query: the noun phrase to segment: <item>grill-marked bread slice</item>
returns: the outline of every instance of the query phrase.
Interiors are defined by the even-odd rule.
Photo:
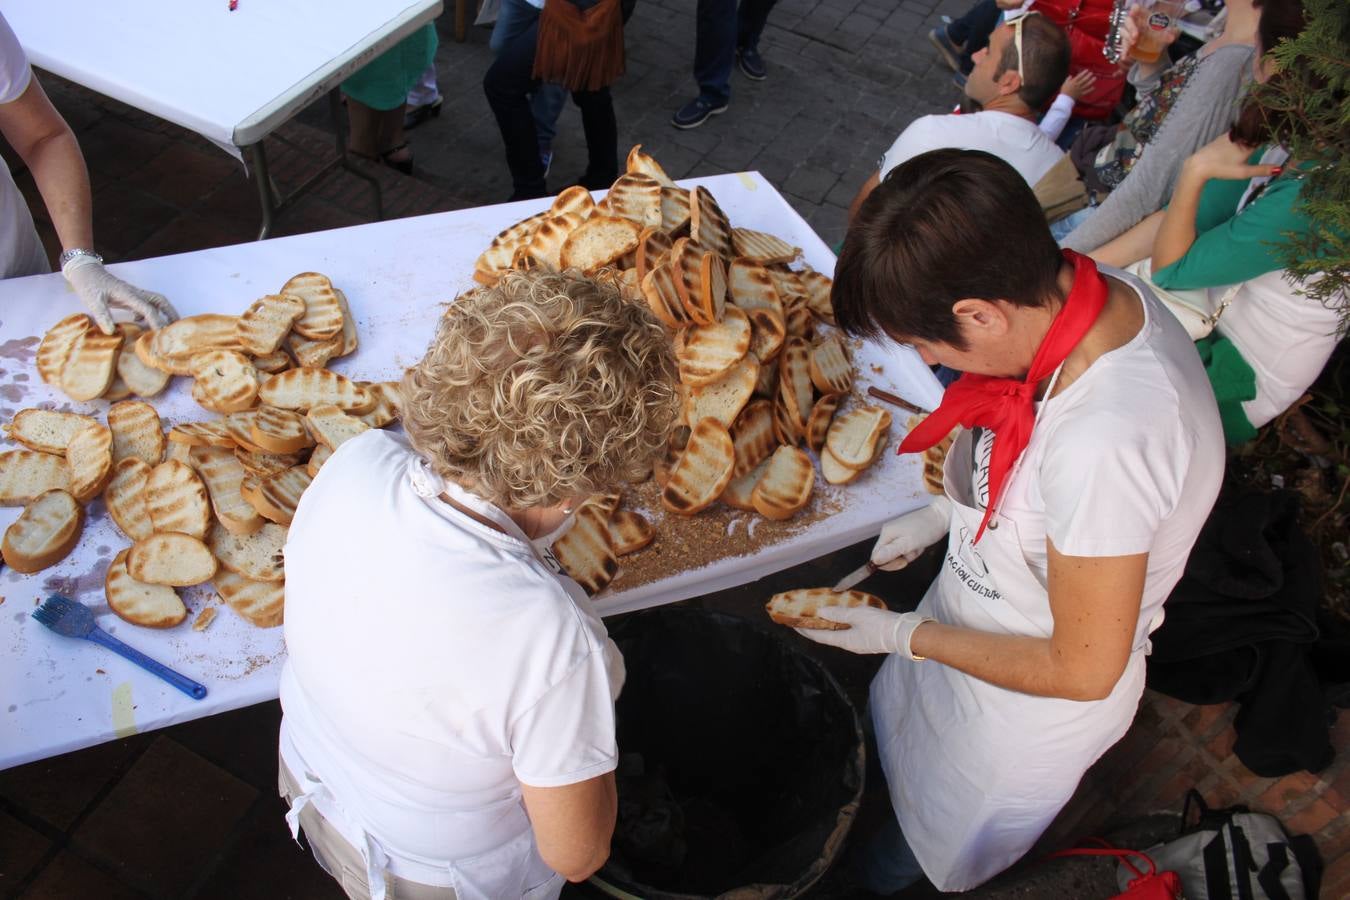
[[[818,398],[813,405],[805,430],[805,436],[807,443],[811,450],[820,453],[824,446],[830,424],[844,396],[843,394],[825,394]]]
[[[241,351],[238,332],[238,317],[218,314],[201,314],[182,318],[154,332],[149,345],[149,358],[142,357],[142,361],[175,375],[192,375],[192,356],[211,350]]]
[[[865,468],[855,468],[843,465],[830,451],[828,446],[823,446],[819,452],[822,475],[829,484],[842,485],[852,483],[861,475]]]
[[[789,518],[809,502],[814,485],[815,469],[807,453],[796,446],[780,446],[770,458],[769,463],[753,490],[751,500],[756,510],[767,518],[778,520]]]
[[[78,401],[88,401],[99,397],[107,391],[114,379],[118,355],[124,336],[119,332],[106,336],[96,328],[91,327],[77,338],[61,370],[61,389],[71,398]]]
[[[761,361],[754,392],[755,396],[764,397],[776,403],[778,394],[779,364],[778,356],[782,354],[776,354],[772,359]]]
[[[240,448],[254,452],[265,452],[262,448],[253,443],[252,436],[252,428],[257,416],[257,409],[252,409],[235,412],[228,415],[222,420],[223,426],[231,438],[235,448]]]
[[[278,474],[259,478],[256,492],[244,493],[245,498],[263,518],[281,525],[290,525],[301,497],[312,481],[312,477],[304,467],[296,466]]]
[[[687,319],[697,324],[712,324],[717,320],[712,300],[709,296],[705,305],[704,288],[705,258],[709,259],[707,266],[708,288],[713,289],[713,260],[716,256],[687,237],[674,240],[669,256],[669,264],[681,306]],[[723,301],[725,296],[723,287]]]
[[[167,436],[168,442],[194,446],[207,446],[234,447],[234,442],[224,424],[224,420],[211,420],[213,421],[179,423],[171,428]]]
[[[355,352],[359,346],[359,338],[356,320],[351,310],[345,293],[339,289],[335,289],[343,319],[343,325],[339,335],[335,339],[339,341],[340,346],[336,357],[347,356]]]
[[[130,575],[127,565],[129,550],[123,550],[116,555],[105,576],[105,595],[110,609],[121,618],[129,623],[146,627],[169,628],[181,623],[187,617],[187,610],[174,588],[162,585],[147,584],[136,580]]]
[[[552,216],[571,214],[578,216],[580,220],[584,220],[595,212],[595,203],[589,191],[581,185],[575,185],[564,190],[557,195],[548,212]]]
[[[259,448],[269,453],[284,454],[295,453],[313,445],[314,441],[305,426],[304,418],[294,411],[267,406],[257,408],[249,427],[251,442]]]
[[[60,320],[45,333],[36,352],[35,364],[43,381],[54,386],[60,386],[62,370],[80,337],[94,326],[88,316],[82,313],[75,313]]]
[[[137,457],[126,457],[115,464],[104,493],[105,506],[117,527],[129,538],[134,541],[150,536],[154,531],[146,500],[146,489],[152,467]]]
[[[294,321],[291,329],[312,340],[323,340],[336,336],[342,329],[343,315],[340,302],[330,279],[320,273],[306,272],[292,277],[281,289],[280,293],[296,297],[303,301],[305,309],[302,315]]]
[[[560,251],[561,268],[591,271],[611,263],[636,249],[641,229],[634,221],[616,216],[595,215],[585,221],[568,235]]]
[[[112,453],[114,463],[130,456],[137,457],[152,466],[160,462],[164,454],[165,439],[160,418],[154,407],[142,401],[129,400],[114,404],[108,409],[107,420],[113,438]]]
[[[662,221],[661,210],[661,184],[648,174],[631,172],[620,176],[612,185],[607,195],[607,199],[611,214],[631,220],[643,228],[660,226]]]
[[[853,381],[853,368],[841,339],[836,334],[816,342],[810,349],[809,371],[811,380],[822,393],[846,393],[851,389]]]
[[[578,511],[571,528],[551,546],[551,552],[567,574],[591,595],[598,593],[612,580],[618,569],[617,558],[610,543],[607,525],[603,516],[592,507]]]
[[[376,399],[375,406],[368,412],[362,413],[357,417],[370,428],[382,428],[401,417],[402,401],[400,382],[390,381],[388,382],[358,382],[359,386]]]
[[[542,222],[553,214],[546,210],[530,216],[508,227],[496,235],[490,245],[492,247],[499,247],[503,246],[512,247],[527,242]]]
[[[528,244],[524,245],[526,255],[538,265],[556,271],[562,269],[561,252],[567,237],[586,220],[580,213],[563,213],[543,221],[533,235]]]
[[[232,453],[249,474],[260,478],[276,475],[301,463],[302,459],[301,453],[278,454],[247,450],[238,446]],[[318,451],[322,446],[314,448]]]
[[[306,426],[316,442],[335,450],[342,444],[368,430],[369,426],[358,418],[348,414],[332,404],[310,408],[305,418]]]
[[[218,568],[217,561],[205,544],[200,539],[185,534],[169,532],[154,534],[138,541],[129,549],[127,557],[127,570],[133,579],[143,583],[173,586],[189,586],[209,581]]]
[[[317,476],[322,466],[333,453],[331,449],[323,445],[317,445],[314,449],[306,463],[306,470],[312,478]]]
[[[658,265],[646,274],[640,285],[641,292],[650,310],[663,324],[672,329],[679,329],[689,321],[679,297],[672,268],[668,261]]]
[[[891,416],[888,410],[874,406],[862,406],[836,416],[827,433],[826,446],[839,463],[847,467],[859,469],[868,467],[875,458],[878,445],[886,433],[891,423]]]
[[[801,249],[790,245],[776,236],[762,232],[736,227],[732,232],[732,244],[735,255],[760,264],[789,264],[801,255]]]
[[[752,329],[750,351],[762,362],[776,359],[782,348],[787,335],[785,322],[779,312],[766,308],[754,308],[747,313]]]
[[[661,229],[673,238],[688,234],[691,216],[690,198],[688,190],[677,187],[662,187],[661,192],[661,202],[662,214]]]
[[[71,413],[38,408],[21,409],[4,429],[10,439],[32,450],[48,453],[64,455],[65,450],[74,434],[91,424],[99,424],[92,417]]]
[[[807,294],[807,305],[811,313],[820,320],[831,325],[835,325],[835,321],[832,303],[832,279],[814,270],[807,269],[798,274],[799,279]]]
[[[626,160],[626,172],[643,174],[652,178],[663,188],[676,188],[675,182],[668,175],[660,164],[649,154],[642,151],[641,144],[637,144],[630,150]]]
[[[169,459],[152,468],[146,484],[146,498],[147,510],[155,532],[175,531],[200,538],[205,535],[211,520],[211,513],[206,488],[194,470],[187,464]]]
[[[696,386],[714,382],[732,368],[748,351],[751,339],[751,324],[746,314],[737,308],[729,307],[721,321],[710,325],[697,325],[683,330],[677,335],[675,347],[681,380],[686,384]]]
[[[368,393],[354,382],[337,373],[322,369],[301,367],[282,372],[263,381],[258,396],[263,404],[286,409],[306,411],[315,406],[333,404],[344,410],[371,408],[371,399]]]
[[[620,557],[640,550],[651,544],[656,535],[655,530],[641,514],[628,510],[619,510],[612,514],[607,523],[607,527],[611,545],[616,556]]]
[[[780,360],[780,399],[782,407],[794,426],[794,432],[804,434],[814,395],[813,385],[810,375],[810,347],[803,338],[789,337],[785,341]]]
[[[786,329],[789,336],[808,339],[814,334],[814,318],[805,302],[795,299],[786,307],[785,320]]]
[[[160,372],[166,376],[166,383],[170,374],[166,363],[157,356],[155,346],[158,336],[158,330],[148,330],[141,333],[136,339],[132,346],[133,354],[145,367]]]
[[[591,508],[597,511],[603,519],[609,519],[618,508],[622,500],[622,492],[612,491],[606,493],[593,495],[587,498],[580,508]]]
[[[753,491],[769,464],[769,458],[765,458],[750,471],[734,478],[730,481],[719,499],[725,504],[736,509],[749,512],[756,512],[752,501]]]
[[[960,430],[958,427],[937,443],[925,450],[922,457],[923,471],[922,476],[925,488],[930,494],[939,495],[945,493],[944,480],[944,466],[946,457]],[[906,426],[907,430],[911,431],[926,418],[926,415],[912,415],[907,419]]]
[[[239,318],[237,324],[239,342],[245,351],[256,356],[265,356],[278,350],[295,322],[306,312],[306,303],[301,297],[283,293],[265,296],[255,301]]]
[[[269,522],[257,531],[247,535],[234,535],[218,523],[212,526],[206,542],[220,563],[226,570],[253,580],[281,583],[284,579],[283,551],[287,531],[285,527]]]
[[[296,361],[300,367],[322,368],[339,355],[342,347],[342,338],[340,334],[324,340],[312,340],[294,332],[286,336],[284,343],[286,350]]]
[[[738,417],[731,431],[735,455],[732,478],[737,478],[752,470],[771,455],[778,446],[778,442],[773,425],[772,403],[764,399],[757,399],[749,403]]]
[[[668,260],[673,241],[669,235],[657,228],[645,228],[640,235],[638,247],[635,253],[634,265],[639,283],[646,278],[647,274],[658,265]]]
[[[690,389],[685,404],[685,421],[696,422],[705,417],[712,417],[729,429],[751,397],[758,377],[759,365],[751,354],[746,354],[738,363],[717,381]]]
[[[38,572],[62,560],[78,543],[84,521],[84,509],[66,490],[52,490],[43,494],[26,506],[18,518],[6,529],[0,549],[5,564],[13,570],[27,574]]]
[[[148,333],[139,327],[130,323],[118,323],[118,329],[123,335],[123,342],[119,350],[116,363],[115,381],[120,380],[132,394],[141,397],[152,397],[163,391],[171,376],[157,368],[145,364],[135,350],[138,343]]]
[[[112,449],[113,437],[110,429],[97,423],[86,426],[74,435],[67,447],[65,456],[70,472],[69,492],[79,503],[87,503],[101,492],[106,484],[113,465]]]
[[[224,602],[241,617],[260,628],[269,628],[282,625],[284,617],[284,583],[252,580],[222,568],[218,570],[213,580],[214,587]]]
[[[218,521],[233,534],[247,535],[262,527],[263,519],[244,498],[241,492],[242,482],[248,473],[232,451],[224,448],[212,447],[194,447],[190,454],[190,463],[206,486],[213,511]]]
[[[275,374],[287,370],[295,365],[294,361],[285,350],[280,350],[264,356],[253,357],[253,363],[260,373]]]
[[[473,276],[474,280],[483,286],[492,286],[506,272],[512,268],[517,251],[521,245],[516,243],[493,244],[476,259]]]
[[[692,515],[711,505],[723,491],[732,478],[735,456],[733,441],[725,425],[713,418],[703,418],[693,426],[688,443],[670,472],[661,496],[663,507],[679,515]]]
[[[766,309],[773,311],[782,319],[785,315],[785,309],[774,278],[770,270],[759,264],[744,258],[736,258],[731,263],[728,270],[728,280],[729,300],[743,310]]]
[[[690,190],[690,237],[706,248],[717,253],[723,257],[731,257],[733,253],[730,224],[727,218],[709,191],[700,185]]]
[[[773,595],[765,606],[769,616],[776,623],[792,627],[827,630],[846,630],[851,626],[816,616],[818,610],[831,607],[842,608],[854,608],[868,606],[883,610],[887,608],[884,602],[876,596],[856,590],[837,592],[825,588],[791,590]]]

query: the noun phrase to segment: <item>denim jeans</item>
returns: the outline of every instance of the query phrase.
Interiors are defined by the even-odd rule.
[[[730,99],[730,78],[736,50],[740,48],[756,49],[770,11],[778,0],[741,0],[738,8],[736,0],[698,0],[696,14],[696,38],[694,74],[700,90],[699,97],[715,106],[721,106]]]
[[[567,91],[559,84],[541,83],[530,96],[530,104],[534,117],[538,141],[541,147],[551,145],[556,135],[556,124],[567,99]],[[498,15],[488,44],[494,54],[499,54],[506,43],[516,37],[538,19],[541,11],[524,0],[501,0]]]
[[[947,36],[955,44],[964,45],[961,60],[961,71],[968,75],[973,68],[972,55],[988,45],[989,40],[1000,19],[1001,11],[993,0],[980,0],[960,18],[953,20],[947,28]]]

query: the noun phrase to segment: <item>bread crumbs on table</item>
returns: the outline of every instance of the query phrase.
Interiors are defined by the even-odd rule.
[[[96,674],[107,674],[106,671],[100,668],[96,668]]]

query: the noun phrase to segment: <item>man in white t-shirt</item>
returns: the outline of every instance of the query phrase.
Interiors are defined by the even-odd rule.
[[[113,308],[122,308],[158,328],[176,318],[176,312],[163,296],[134,287],[108,273],[93,248],[92,201],[87,170],[77,140],[32,73],[27,57],[5,18],[0,13],[0,131],[32,174],[62,245],[60,261],[63,274],[89,310],[96,325],[106,334],[114,333]],[[50,266],[27,205],[7,166],[0,166],[0,279],[49,273]]]
[[[981,107],[980,112],[924,116],[909,124],[879,161],[878,171],[864,183],[850,206],[850,222],[867,197],[895,166],[926,151],[944,148],[983,150],[1007,161],[1032,187],[1065,155],[1038,126],[1039,116],[1055,97],[1067,77],[1071,52],[1068,38],[1058,26],[1045,17],[1031,12],[996,28],[987,47],[973,55],[975,65],[964,86],[965,95]]]

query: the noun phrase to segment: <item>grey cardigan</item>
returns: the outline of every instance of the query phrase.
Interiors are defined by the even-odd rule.
[[[1088,253],[1107,243],[1162,207],[1169,200],[1182,164],[1188,156],[1226,131],[1234,120],[1238,100],[1250,78],[1254,49],[1250,46],[1234,44],[1221,47],[1199,62],[1153,139],[1144,148],[1139,159],[1117,188],[1113,190],[1091,216],[1062,240],[1062,246]],[[1140,91],[1156,90],[1161,75],[1145,83],[1135,84]]]

